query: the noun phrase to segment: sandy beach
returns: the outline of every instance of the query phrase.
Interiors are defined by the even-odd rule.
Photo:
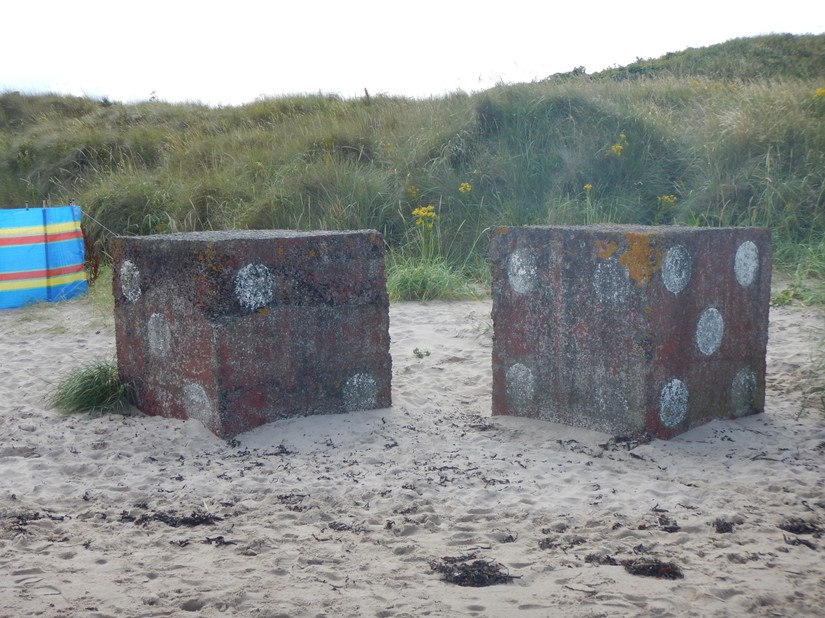
[[[396,303],[390,309],[393,367],[393,408],[280,421],[223,441],[192,420],[184,422],[139,414],[65,415],[47,407],[43,399],[57,378],[86,361],[114,357],[114,324],[83,300],[0,311],[0,617],[303,616],[536,616],[822,616],[825,598],[825,419],[818,396],[807,395],[825,323],[820,310],[797,306],[771,309],[766,413],[732,421],[716,421],[670,440],[641,444],[613,439],[606,434],[529,419],[491,416],[491,301]],[[486,579],[494,585],[473,588],[444,580],[462,576]]]

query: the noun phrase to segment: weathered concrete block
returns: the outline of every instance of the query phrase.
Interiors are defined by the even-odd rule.
[[[385,282],[383,239],[374,231],[334,232],[230,231],[113,238],[115,315],[118,361],[121,378],[134,388],[139,409],[147,414],[199,419],[218,436],[229,437],[280,418],[386,407],[391,405],[391,360],[389,352],[389,304]]]
[[[763,411],[771,265],[770,233],[766,229],[617,226],[589,227],[502,227],[493,234],[490,250],[493,284],[493,413],[534,417],[621,435],[643,434],[666,439],[714,419],[734,418]]]

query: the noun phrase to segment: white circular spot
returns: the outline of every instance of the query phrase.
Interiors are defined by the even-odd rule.
[[[678,379],[672,379],[661,391],[660,397],[659,418],[666,427],[674,427],[683,421],[687,414],[688,406],[688,390],[682,381]]]
[[[742,243],[737,250],[734,263],[734,270],[738,283],[744,287],[750,286],[755,279],[759,269],[759,252],[757,246],[749,240]]]
[[[142,291],[141,292],[140,272],[133,262],[126,260],[122,264],[120,270],[120,283],[123,296],[130,302],[135,302],[140,298]]]
[[[509,400],[516,406],[520,406],[530,404],[533,399],[535,388],[535,381],[533,373],[528,367],[520,363],[515,363],[507,370],[505,378],[505,391]]]
[[[377,405],[378,385],[375,379],[371,375],[363,373],[359,373],[350,377],[346,382],[343,388],[344,407],[347,411],[351,411],[375,409]]]
[[[535,286],[537,282],[537,269],[536,260],[533,254],[525,249],[519,249],[510,255],[507,262],[507,269],[508,279],[512,288],[516,293],[523,294],[531,291]]]
[[[194,383],[190,383],[185,386],[183,390],[183,405],[187,418],[198,420],[204,424],[208,429],[212,430],[212,405],[205,390],[200,384]]]
[[[240,305],[247,310],[254,311],[266,305],[273,300],[274,294],[275,277],[265,265],[259,264],[248,264],[239,270],[234,279],[235,285],[235,295]]]
[[[699,319],[696,330],[696,342],[699,349],[702,353],[707,356],[711,355],[717,351],[721,344],[724,332],[724,321],[720,312],[715,307],[711,307],[703,311]]]
[[[685,247],[680,245],[669,248],[662,265],[662,276],[666,289],[676,295],[685,288],[690,280],[692,273],[692,259],[690,254]]]
[[[169,324],[163,315],[155,313],[150,316],[148,323],[148,341],[150,350],[153,355],[160,356],[164,356],[168,353],[170,348],[171,334]]]
[[[732,381],[731,390],[731,401],[733,412],[736,417],[740,417],[748,414],[755,408],[756,388],[756,375],[752,369],[746,367],[738,372]]]
[[[624,304],[628,298],[629,292],[629,274],[627,270],[621,267],[617,261],[612,259],[596,263],[593,279],[593,285],[595,294],[600,302],[616,306]]]

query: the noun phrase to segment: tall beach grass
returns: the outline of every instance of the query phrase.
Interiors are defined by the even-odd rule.
[[[100,248],[110,233],[139,234],[210,229],[259,228],[318,229],[375,228],[385,236],[393,268],[412,268],[416,261],[437,259],[463,282],[484,271],[487,230],[499,225],[623,223],[709,225],[766,225],[773,231],[777,266],[790,272],[801,270],[815,282],[823,278],[825,263],[825,36],[771,35],[673,54],[590,76],[582,68],[532,84],[503,85],[484,92],[419,100],[382,96],[348,100],[329,94],[262,99],[236,108],[147,101],[133,104],[50,95],[0,94],[0,206],[75,201],[101,225],[89,225]],[[438,208],[438,234],[425,256],[411,240],[412,211],[430,204]]]

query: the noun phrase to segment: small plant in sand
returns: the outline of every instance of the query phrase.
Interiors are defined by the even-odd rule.
[[[413,352],[414,356],[419,359],[423,359],[425,357],[430,356],[430,351],[425,349],[426,350],[422,350],[417,347],[413,349]]]
[[[48,397],[47,402],[49,406],[70,413],[99,411],[103,412],[121,410],[127,408],[129,397],[129,388],[119,379],[117,363],[97,360],[87,363],[71,372],[58,383]]]

